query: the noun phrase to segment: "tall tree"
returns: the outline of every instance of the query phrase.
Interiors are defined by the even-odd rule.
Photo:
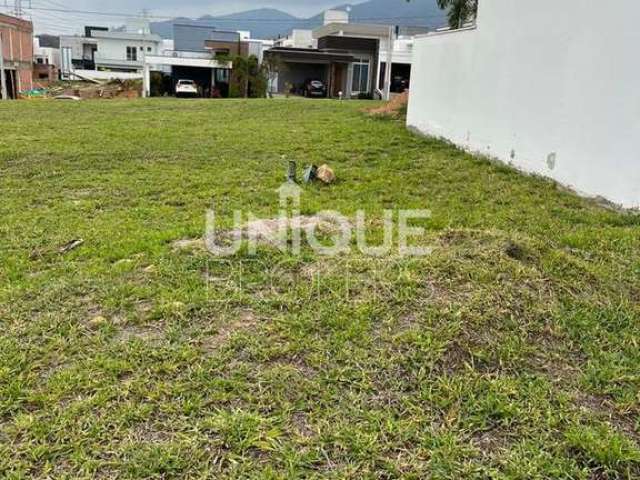
[[[475,19],[477,12],[478,4],[478,0],[437,0],[438,6],[442,9],[448,9],[448,16],[449,26],[453,29],[461,28],[466,23]]]

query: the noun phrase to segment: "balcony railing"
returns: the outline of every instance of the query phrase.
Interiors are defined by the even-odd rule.
[[[119,58],[118,59],[105,57],[100,55],[95,55],[95,65],[116,65],[125,67],[129,67],[133,68],[142,67],[144,60],[143,58],[139,58],[136,60],[130,60]]]
[[[163,50],[160,55],[166,57],[181,58],[204,59],[213,59],[212,53],[208,52],[191,51],[169,50]]]

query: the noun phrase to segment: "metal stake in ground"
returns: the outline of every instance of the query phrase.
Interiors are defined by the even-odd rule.
[[[288,166],[287,181],[294,183],[297,183],[297,178],[296,180],[297,172],[297,166],[295,161],[288,161]]]

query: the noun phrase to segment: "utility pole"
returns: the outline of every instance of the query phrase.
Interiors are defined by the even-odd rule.
[[[14,13],[17,18],[21,18],[23,14],[22,5],[21,0],[14,0]]]
[[[2,100],[8,100],[6,78],[4,66],[4,62],[3,43],[2,33],[0,31],[0,92]]]
[[[388,52],[385,71],[384,92],[384,100],[390,100],[391,90],[392,70],[393,58],[395,27],[391,26],[389,28],[388,48]]]

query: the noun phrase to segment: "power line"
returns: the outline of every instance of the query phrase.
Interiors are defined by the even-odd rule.
[[[60,3],[56,2],[52,0],[39,0],[44,2],[54,6],[54,7],[66,9],[67,7],[67,6]]]
[[[16,17],[21,18],[23,15],[22,3],[21,0],[15,0],[14,3],[14,14]]]
[[[127,18],[158,19],[171,20],[177,18],[173,16],[148,15],[119,12],[108,12],[61,8],[56,8],[31,6],[22,8],[37,11],[81,14],[86,15],[103,16],[115,18],[120,17]],[[313,19],[271,19],[249,18],[235,18],[213,17],[211,21],[215,23],[222,22],[249,22],[272,23],[311,23]],[[416,16],[396,17],[353,17],[352,20],[363,21],[410,20],[416,20]],[[441,18],[441,15],[433,14],[418,17],[421,19]],[[14,0],[19,2],[21,0]]]
[[[175,20],[177,16],[157,15],[151,15],[146,10],[139,14],[120,12],[112,12],[85,10],[68,8],[64,5],[53,0],[39,0],[35,6],[29,1],[29,7],[21,7],[21,0],[14,0],[14,9],[17,5],[21,11],[28,10],[33,11],[36,17],[35,23],[50,24],[46,28],[54,27],[63,28],[67,30],[74,30],[87,21],[89,17],[95,18],[97,16],[107,18],[115,23],[122,19],[167,20]],[[213,17],[210,23],[242,23],[275,24],[301,25],[309,26],[314,23],[313,19],[294,18],[290,19],[231,18],[219,17]],[[434,14],[428,14],[417,18],[413,16],[365,17],[351,17],[353,23],[364,22],[392,24],[405,20],[419,20],[440,19],[442,15]],[[65,25],[55,25],[50,19],[56,20]],[[37,12],[46,12],[47,16],[37,15]],[[5,1],[5,9],[10,5]],[[56,15],[63,13],[63,17]]]
[[[49,12],[44,19],[47,19],[52,18],[68,24],[73,24],[75,23],[74,19],[67,15],[58,14],[53,12]],[[43,0],[53,5],[55,3],[48,1],[50,0]],[[44,21],[42,20],[39,15],[38,21]],[[81,21],[79,17],[76,17],[77,21]]]

